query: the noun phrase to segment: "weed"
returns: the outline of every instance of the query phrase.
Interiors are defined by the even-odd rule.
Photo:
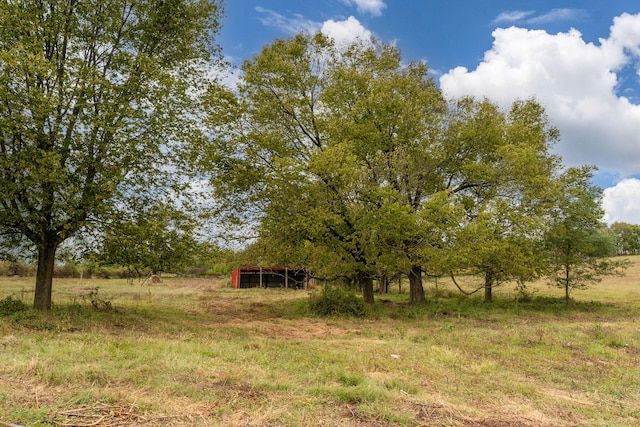
[[[530,290],[526,283],[522,281],[518,281],[515,288],[516,294],[515,300],[517,305],[519,302],[522,303],[531,302],[534,298],[536,292],[537,294],[537,290]]]
[[[338,316],[342,315],[346,316],[363,317],[366,312],[364,301],[352,292],[343,288],[335,286],[324,286],[320,293],[312,294],[309,301],[309,307],[312,313],[321,316]]]
[[[601,323],[598,322],[593,324],[592,329],[592,335],[593,335],[595,339],[601,339],[605,338],[605,333],[604,335],[603,327]]]
[[[443,324],[440,329],[442,331],[451,331],[453,330],[455,326],[454,324],[450,322],[447,322]]]
[[[368,403],[383,401],[387,395],[384,390],[373,387],[367,384],[362,384],[355,386],[322,388],[314,390],[314,394],[321,396],[325,396],[343,403],[355,404]]]
[[[348,387],[354,387],[359,385],[363,383],[364,378],[361,374],[357,374],[342,372],[337,373],[337,381],[341,384]]]
[[[13,296],[9,296],[0,301],[0,316],[10,316],[20,312],[26,311],[29,307],[21,300],[13,298]]]
[[[392,378],[384,381],[384,385],[386,389],[390,390],[394,390],[413,395],[417,394],[419,392],[419,388],[415,385],[408,382],[404,380],[396,378]]]
[[[111,301],[103,298],[99,295],[99,289],[97,287],[89,292],[89,296],[90,302],[93,308],[98,311],[109,311],[113,310],[113,307]]]

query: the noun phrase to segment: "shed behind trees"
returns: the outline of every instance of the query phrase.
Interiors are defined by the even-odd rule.
[[[308,276],[306,270],[302,269],[295,269],[284,267],[241,267],[233,270],[231,278],[231,285],[235,288],[253,288],[257,287],[264,288],[278,288],[276,287],[299,289],[307,289]]]

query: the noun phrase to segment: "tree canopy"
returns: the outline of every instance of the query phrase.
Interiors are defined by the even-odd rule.
[[[177,154],[181,145],[199,138],[197,123],[198,94],[209,84],[206,71],[217,52],[213,39],[218,29],[221,10],[218,2],[209,0],[129,1],[52,0],[44,1],[22,0],[0,3],[0,150],[0,231],[7,236],[24,236],[34,245],[39,256],[34,306],[43,310],[51,307],[51,280],[56,251],[60,244],[83,229],[108,218],[113,211],[127,208],[129,198],[160,198],[167,194],[174,196],[184,183],[180,178]]]
[[[609,232],[602,221],[603,213],[600,203],[602,190],[590,183],[592,168],[582,167],[580,168],[569,168],[559,180],[560,185],[558,189],[559,201],[550,212],[551,223],[546,235],[545,241],[549,262],[551,283],[565,290],[565,301],[569,303],[570,291],[574,289],[583,289],[592,284],[601,280],[602,276],[617,274],[627,266],[626,261],[609,259],[616,253],[616,241],[614,235]]]
[[[319,275],[343,276],[359,281],[365,301],[373,302],[372,278],[401,273],[410,277],[410,302],[423,302],[422,272],[471,270],[485,274],[489,301],[491,285],[501,278],[529,278],[541,273],[541,264],[533,245],[540,243],[546,222],[545,213],[553,203],[552,184],[561,171],[560,160],[549,151],[558,134],[536,100],[517,101],[506,112],[488,100],[465,99],[446,101],[421,62],[404,63],[397,48],[377,42],[358,42],[345,49],[319,33],[275,41],[242,67],[244,74],[236,97],[232,92],[212,95],[211,119],[220,135],[205,159],[223,212],[255,231],[249,235],[265,248],[263,260],[305,264]]]

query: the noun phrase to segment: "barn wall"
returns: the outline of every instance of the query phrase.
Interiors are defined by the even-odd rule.
[[[305,271],[287,269],[285,268],[269,268],[246,267],[237,269],[232,272],[232,287],[237,288],[249,288],[260,287],[269,288],[286,287],[293,288],[297,287],[302,288],[306,288],[307,282],[307,276]]]

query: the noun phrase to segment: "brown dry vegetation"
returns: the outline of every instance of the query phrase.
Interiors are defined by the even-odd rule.
[[[459,298],[447,281],[439,281],[437,293],[429,283],[429,304],[425,307],[406,306],[407,295],[385,294],[364,319],[314,317],[305,310],[308,292],[270,289],[239,290],[227,288],[227,281],[164,279],[162,283],[142,287],[119,281],[65,279],[54,282],[54,309],[51,313],[23,312],[0,317],[0,420],[30,426],[481,426],[632,426],[640,424],[640,260],[636,258],[626,277],[609,279],[587,291],[576,291],[571,306],[564,307],[561,291],[539,283],[529,288],[540,299],[515,303],[513,285],[498,288],[497,301],[489,306],[474,298]],[[28,279],[0,279],[0,297],[32,298]],[[110,302],[113,309],[96,310],[90,302],[92,288],[100,287],[96,300]]]

